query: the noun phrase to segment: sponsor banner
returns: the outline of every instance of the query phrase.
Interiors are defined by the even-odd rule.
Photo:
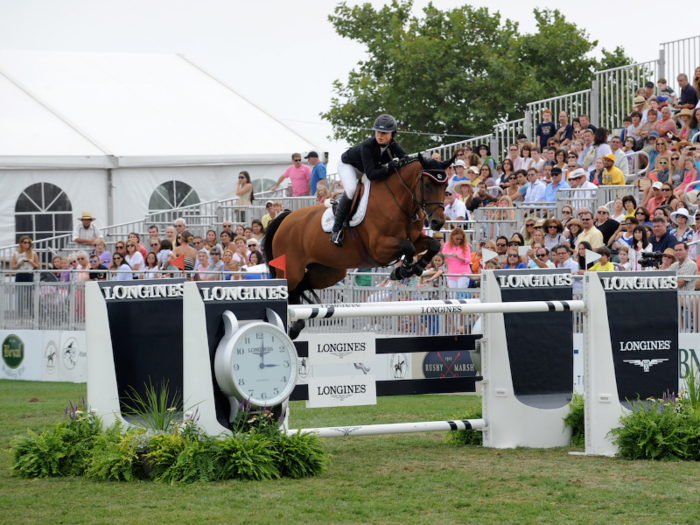
[[[612,351],[619,398],[622,403],[650,397],[660,398],[667,390],[672,391],[678,384],[679,363],[677,282],[675,272],[664,272],[660,271],[649,277],[646,271],[621,276],[616,273],[608,272],[599,274],[605,290]],[[651,322],[641,322],[641,317],[634,315],[614,315],[615,312],[637,312],[640,304],[646,305],[645,318]]]
[[[2,344],[2,361],[0,361],[0,379],[9,379],[38,381],[42,380],[42,331],[26,330],[0,330],[0,340]]]
[[[376,384],[374,375],[358,375],[354,376],[330,377],[314,377],[309,379],[308,384],[309,399],[306,403],[306,408],[317,408],[351,406],[368,405],[376,405]]]
[[[522,403],[541,409],[541,399],[546,395],[551,408],[568,405],[573,388],[572,382],[573,358],[573,313],[565,311],[560,312],[503,314],[514,393]],[[509,270],[493,271],[500,288],[501,298],[504,303],[524,301],[571,301],[573,296],[571,272],[567,269]],[[548,359],[541,359],[544,344],[552,346],[547,351]],[[534,379],[547,378],[546,383]]]
[[[413,354],[405,353],[383,354],[377,355],[374,363],[354,363],[327,365],[317,365],[311,366],[308,358],[299,358],[298,384],[307,384],[311,377],[333,377],[357,375],[374,375],[376,380],[381,381],[412,379],[418,377],[412,373],[412,364]]]
[[[452,378],[476,376],[477,374],[476,369],[472,362],[471,355],[468,350],[456,351],[430,352],[426,354],[423,360],[422,371],[425,378]]]
[[[686,380],[692,367],[696,378],[699,378],[700,364],[700,334],[696,333],[680,333],[679,336],[679,392],[687,391]]]
[[[345,333],[341,334],[313,334],[308,336],[309,363],[313,366],[320,365],[332,365],[344,363],[374,363],[376,359],[375,335],[371,333]]]

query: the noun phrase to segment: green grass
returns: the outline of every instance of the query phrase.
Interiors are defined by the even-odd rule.
[[[446,445],[443,433],[328,439],[327,446],[333,457],[329,471],[318,477],[299,480],[284,479],[266,482],[232,482],[175,486],[150,483],[104,483],[81,478],[37,480],[21,480],[10,472],[10,439],[31,429],[38,431],[61,420],[66,403],[86,393],[86,385],[0,381],[0,523],[149,523],[253,523],[257,524],[328,523],[508,523],[675,524],[700,522],[700,464],[689,462],[631,462],[617,459],[568,456],[569,449],[541,450],[499,450]],[[379,399],[377,406],[340,409],[305,409],[303,403],[291,403],[292,428],[352,424],[439,420],[458,416],[475,398],[464,396],[417,396]]]

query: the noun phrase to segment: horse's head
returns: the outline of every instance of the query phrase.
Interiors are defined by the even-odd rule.
[[[430,158],[425,158],[419,153],[418,158],[421,164],[422,170],[421,175],[420,194],[421,205],[428,218],[430,230],[439,231],[445,223],[444,207],[445,193],[448,183],[448,179],[445,169],[450,165],[450,161],[440,161]]]

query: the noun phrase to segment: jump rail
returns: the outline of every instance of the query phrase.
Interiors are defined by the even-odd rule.
[[[503,303],[484,303],[477,300],[430,300],[426,301],[374,303],[339,305],[297,305],[288,307],[289,320],[296,320],[320,318],[343,318],[377,316],[412,315],[440,315],[493,313],[533,313],[570,311],[575,312],[582,312],[586,310],[586,303],[581,300],[559,301],[530,301]]]
[[[412,433],[436,431],[451,431],[473,429],[483,429],[487,427],[487,423],[485,419],[476,419],[472,420],[465,420],[422,422],[410,423],[388,424],[364,425],[353,425],[334,427],[327,427],[304,429],[300,431],[305,434],[314,434],[324,438],[334,437],[363,436],[389,434]],[[290,435],[295,434],[301,430],[297,429],[290,429],[286,432]]]

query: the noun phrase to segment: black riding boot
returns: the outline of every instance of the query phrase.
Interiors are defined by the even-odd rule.
[[[343,193],[339,198],[335,212],[335,220],[330,237],[330,239],[336,246],[341,247],[343,246],[343,233],[345,225],[345,221],[350,211],[352,200]]]

